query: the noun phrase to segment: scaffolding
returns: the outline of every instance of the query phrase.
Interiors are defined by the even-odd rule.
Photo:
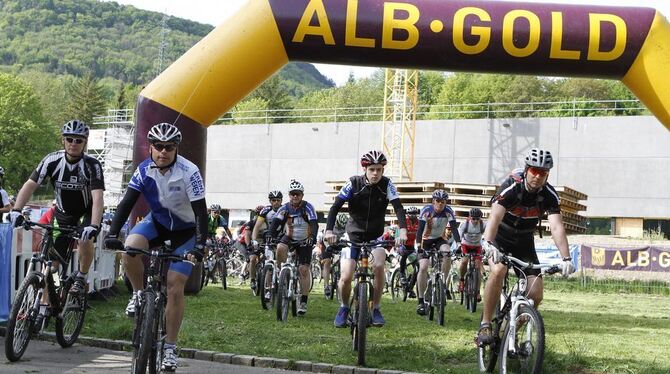
[[[413,181],[414,149],[418,88],[418,71],[405,69],[386,69],[385,76],[385,84],[384,107],[382,135],[382,150],[387,155],[388,163],[385,169],[385,174],[396,182]]]
[[[130,109],[109,109],[107,115],[93,118],[93,127],[101,128],[105,130],[92,130],[105,132],[101,140],[89,145],[88,153],[100,161],[103,167],[105,182],[104,205],[109,208],[115,208],[122,198],[133,171],[132,163],[134,139],[134,111]]]

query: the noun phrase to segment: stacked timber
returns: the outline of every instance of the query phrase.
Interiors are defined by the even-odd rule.
[[[479,184],[466,184],[431,182],[398,182],[393,184],[397,187],[404,208],[414,206],[420,209],[432,201],[432,192],[437,189],[445,189],[449,195],[449,205],[454,211],[458,221],[465,220],[471,208],[480,208],[486,220],[490,213],[491,199],[498,190],[499,185]],[[569,234],[582,234],[586,232],[586,218],[578,213],[586,210],[586,206],[579,202],[587,199],[587,195],[568,187],[560,186],[555,187],[561,199],[561,209],[566,230]],[[329,210],[332,203],[346,181],[326,181],[327,188],[325,193],[329,201],[324,208],[325,213]],[[392,222],[396,217],[390,206],[387,212],[386,220]],[[341,212],[347,212],[346,203]],[[542,221],[546,232],[546,220]]]

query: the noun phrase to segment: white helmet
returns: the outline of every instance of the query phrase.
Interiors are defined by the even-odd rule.
[[[4,176],[5,174],[4,168],[2,167],[0,167],[0,176]]]
[[[289,185],[288,192],[296,191],[304,192],[304,187],[299,181],[292,179]]]
[[[81,136],[87,139],[89,135],[89,127],[83,122],[79,120],[75,119],[68,122],[62,126],[61,133],[62,136],[72,135],[77,136]]]
[[[178,128],[172,124],[166,123],[160,123],[153,126],[149,131],[147,135],[147,138],[150,143],[159,142],[172,142],[178,144],[182,141],[182,135]]]
[[[551,169],[553,166],[553,158],[551,154],[548,150],[544,150],[536,148],[532,148],[528,153],[525,158],[525,162],[528,167],[537,167],[547,169]]]

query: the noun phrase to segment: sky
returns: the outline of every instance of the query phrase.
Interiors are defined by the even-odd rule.
[[[101,0],[105,1],[114,1],[119,4],[132,5],[137,8],[159,12],[178,17],[216,26],[232,15],[249,0]],[[670,0],[552,0],[548,1],[538,0],[525,0],[520,2],[572,4],[584,5],[585,4],[619,6],[650,7],[655,8],[668,18],[670,18]],[[321,73],[334,81],[338,86],[344,84],[351,73],[357,78],[363,78],[372,74],[378,68],[323,64],[314,64]]]

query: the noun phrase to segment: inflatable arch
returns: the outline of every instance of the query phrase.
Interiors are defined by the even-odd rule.
[[[158,122],[176,123],[185,133],[185,141],[180,152],[204,169],[206,150],[206,128],[290,60],[341,64],[457,71],[469,71],[561,76],[581,76],[622,80],[666,127],[670,128],[670,80],[666,74],[670,61],[670,25],[663,15],[651,8],[568,5],[489,1],[401,0],[250,0],[235,15],[216,28],[168,68],[142,91],[138,99],[135,162],[148,157],[145,136],[149,127]]]

